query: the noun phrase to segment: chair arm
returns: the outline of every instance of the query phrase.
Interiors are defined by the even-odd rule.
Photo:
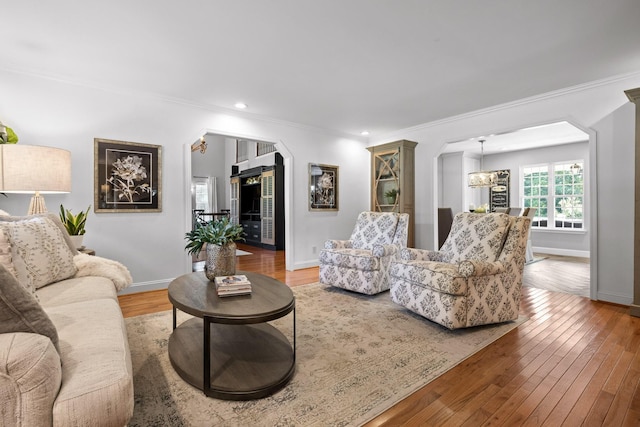
[[[386,245],[384,245],[376,244],[375,246],[374,244],[372,251],[372,255],[378,257],[382,257],[389,256],[397,254],[399,248],[395,245],[390,244]]]
[[[408,261],[412,260],[429,261],[442,261],[442,257],[439,251],[434,251],[422,249],[410,248],[402,248],[400,255],[400,259]]]
[[[0,425],[14,425],[19,419],[24,426],[51,425],[52,419],[52,407],[61,385],[62,369],[59,355],[51,341],[48,337],[33,333],[11,332],[0,334],[0,392]]]
[[[326,240],[324,246],[325,249],[340,249],[351,248],[353,243],[349,240],[333,240],[329,239],[331,240]]]
[[[505,271],[505,265],[500,261],[490,262],[475,260],[465,260],[458,263],[458,271],[460,275],[464,277],[494,275],[499,274]]]

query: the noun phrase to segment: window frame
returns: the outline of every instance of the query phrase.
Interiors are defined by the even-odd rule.
[[[547,226],[531,225],[534,230],[542,230],[558,232],[583,233],[587,231],[586,222],[586,218],[588,210],[587,185],[585,159],[568,160],[522,165],[520,168],[520,190],[522,206],[527,207],[526,200],[530,200],[534,198],[546,200],[547,216],[546,214]],[[581,227],[560,227],[556,226],[556,221],[561,220],[557,216],[555,205],[557,199],[566,196],[566,194],[556,194],[556,176],[560,170],[560,166],[567,167],[576,163],[580,164],[582,168],[582,194],[574,194],[582,199]],[[546,168],[547,173],[546,195],[529,196],[525,196],[525,169]],[[570,183],[570,185],[575,185],[575,183]],[[540,213],[539,209],[536,213]]]

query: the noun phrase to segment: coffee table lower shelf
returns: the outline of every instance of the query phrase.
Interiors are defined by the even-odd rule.
[[[244,325],[234,325],[207,322],[208,319],[192,318],[178,326],[170,336],[168,346],[169,358],[175,370],[185,381],[204,392],[207,396],[228,400],[246,400],[262,398],[271,395],[286,385],[295,372],[295,348],[279,330],[267,323],[260,323]],[[210,330],[210,342],[208,355],[210,355],[210,387],[207,388],[205,372],[204,330],[207,323]]]

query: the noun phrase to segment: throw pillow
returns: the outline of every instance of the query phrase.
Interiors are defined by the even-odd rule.
[[[0,219],[0,226],[8,236],[11,243],[13,264],[17,273],[17,279],[26,286],[32,286],[37,289],[51,283],[74,276],[77,270],[72,258],[75,254],[70,248],[61,229],[49,215],[36,215],[17,219],[12,218],[7,221],[5,217]]]
[[[34,333],[44,335],[50,338],[57,350],[58,348],[58,336],[56,328],[49,317],[31,294],[21,285],[18,282],[14,276],[2,266],[0,266],[0,333],[23,332]]]

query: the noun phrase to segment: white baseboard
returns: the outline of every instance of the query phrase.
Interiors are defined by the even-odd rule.
[[[155,290],[166,289],[168,288],[169,284],[173,279],[166,279],[163,280],[144,282],[135,283],[119,292],[118,291],[118,295],[123,295],[136,293]]]
[[[586,258],[590,258],[590,252],[588,251],[573,250],[556,248],[535,247],[532,248],[534,253],[547,254],[553,255],[566,256]]]
[[[293,271],[308,268],[315,267],[319,266],[319,262],[318,258],[313,260],[307,261],[294,264],[293,269]]]
[[[629,306],[633,304],[633,295],[625,295],[615,294],[604,292],[599,291],[597,294],[597,300]]]

